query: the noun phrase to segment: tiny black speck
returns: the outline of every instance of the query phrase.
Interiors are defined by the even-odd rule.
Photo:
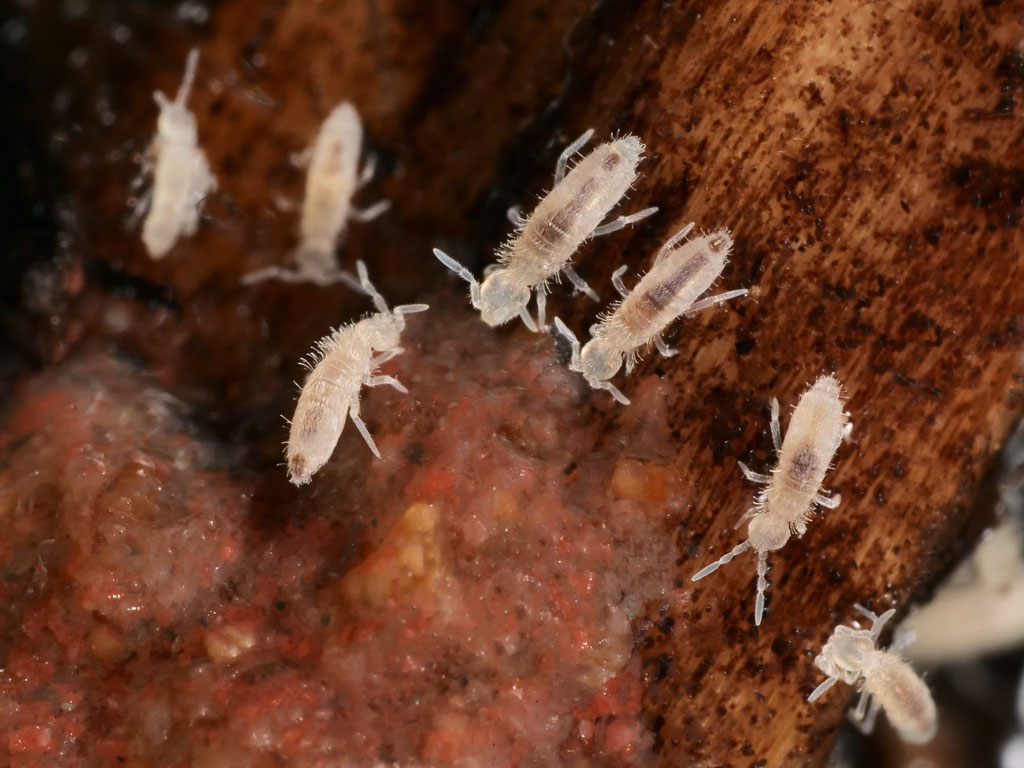
[[[426,457],[425,447],[418,441],[409,445],[405,452],[405,456],[410,463],[416,466],[422,466]]]
[[[748,354],[756,345],[756,339],[749,337],[745,337],[735,343],[735,348],[738,355],[742,356]]]

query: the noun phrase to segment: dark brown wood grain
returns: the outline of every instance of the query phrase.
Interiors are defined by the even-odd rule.
[[[577,270],[606,297],[611,272],[623,262],[642,273],[660,243],[687,221],[731,229],[737,245],[719,288],[750,287],[751,296],[690,319],[668,337],[681,353],[670,360],[651,354],[637,374],[662,374],[675,391],[667,427],[678,444],[677,471],[693,483],[693,505],[672,511],[680,546],[678,585],[743,538],[733,527],[754,494],[735,466],[740,459],[760,470],[772,462],[767,403],[778,395],[785,416],[804,386],[823,372],[834,372],[844,385],[853,427],[826,482],[844,501],[771,559],[769,611],[761,628],[752,627],[754,561],[748,554],[701,583],[667,616],[650,616],[641,645],[649,686],[646,704],[664,765],[822,765],[851,689],[839,685],[814,707],[803,700],[819,680],[812,658],[837,623],[851,621],[854,601],[905,612],[961,554],[978,526],[971,516],[984,472],[1023,410],[1024,310],[1022,115],[1024,8],[1020,3],[614,2],[244,2],[225,0],[212,17],[192,106],[223,193],[209,202],[217,218],[163,263],[149,262],[135,233],[105,224],[122,218],[132,163],[69,168],[82,247],[107,270],[163,292],[165,311],[128,306],[131,342],[175,385],[202,389],[223,424],[284,401],[296,351],[361,306],[345,288],[240,287],[241,274],[283,260],[294,244],[295,216],[273,209],[274,195],[299,198],[303,176],[286,158],[302,150],[336,100],[351,99],[361,112],[381,173],[360,199],[391,198],[388,217],[350,227],[341,260],[367,259],[386,292],[398,302],[447,286],[449,302],[464,301],[463,290],[429,255],[434,244],[479,267],[506,234],[505,209],[546,189],[559,149],[589,126],[600,136],[633,131],[648,144],[641,178],[623,211],[658,204],[660,212],[635,229],[592,243]],[[152,131],[152,90],[175,91],[188,40],[159,44],[159,72],[142,69],[116,87],[119,121],[101,140],[91,128],[81,140],[139,149]],[[110,307],[88,291],[79,301],[77,338],[111,333]],[[550,310],[585,329],[596,312],[593,303],[558,289]],[[607,418],[609,446],[628,410]]]

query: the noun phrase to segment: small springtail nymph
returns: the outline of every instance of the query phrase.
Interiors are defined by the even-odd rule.
[[[160,111],[157,132],[150,149],[153,172],[153,184],[140,203],[140,212],[148,208],[142,230],[142,241],[151,259],[163,259],[181,236],[192,236],[198,227],[200,203],[217,185],[204,153],[198,145],[198,132],[195,116],[186,107],[198,65],[199,51],[194,48],[188,54],[183,81],[173,102],[159,91],[153,94]]]
[[[374,219],[389,208],[390,201],[381,201],[364,210],[357,209],[352,204],[353,196],[374,177],[374,162],[368,159],[360,172],[359,165],[363,140],[363,127],[355,107],[350,102],[341,102],[327,117],[305,159],[308,167],[300,225],[300,242],[294,256],[296,270],[270,267],[247,274],[242,279],[243,284],[251,284],[271,279],[293,282],[308,282],[325,285],[340,281],[353,285],[352,275],[337,268],[334,255],[336,245],[349,220],[366,221]]]
[[[471,303],[488,325],[497,326],[508,322],[518,315],[530,330],[544,328],[547,282],[564,274],[577,289],[597,301],[598,297],[571,265],[574,254],[586,240],[613,232],[647,217],[658,211],[655,206],[605,223],[601,223],[628,192],[637,177],[636,169],[643,156],[644,146],[639,137],[627,135],[598,146],[566,173],[569,159],[589,141],[593,134],[591,128],[563,151],[556,165],[554,186],[529,216],[521,217],[515,208],[509,212],[517,231],[498,251],[498,263],[485,270],[485,278],[480,284],[470,271],[439,249],[434,249],[435,256],[446,266],[469,283]],[[533,291],[537,296],[537,322],[532,319],[527,308]]]
[[[287,469],[290,482],[303,486],[327,461],[333,452],[343,430],[346,418],[350,418],[374,455],[380,458],[381,454],[360,415],[360,391],[363,386],[389,385],[406,394],[407,390],[395,377],[375,373],[381,365],[401,353],[400,337],[405,325],[405,315],[429,309],[425,304],[402,305],[389,310],[383,298],[370,283],[365,265],[360,260],[357,264],[359,285],[371,298],[378,311],[355,323],[343,326],[316,342],[314,350],[301,364],[310,372],[303,386],[291,424],[286,450]]]
[[[851,685],[861,684],[859,702],[849,717],[862,732],[871,733],[880,707],[884,709],[891,724],[906,743],[923,744],[931,741],[937,731],[937,714],[935,704],[927,685],[898,654],[906,637],[902,638],[888,651],[877,649],[876,644],[883,626],[895,613],[894,608],[879,616],[856,604],[854,608],[873,623],[870,631],[841,625],[837,627],[815,660],[815,666],[828,677],[807,698],[808,703],[816,700],[840,680]]]
[[[674,356],[677,351],[667,346],[662,337],[664,329],[677,318],[695,313],[715,304],[745,295],[746,289],[735,290],[697,301],[698,297],[708,290],[718,278],[726,265],[733,242],[727,230],[717,230],[680,245],[695,225],[691,222],[669,239],[656,254],[652,268],[630,292],[621,279],[626,266],[619,267],[612,276],[612,284],[623,298],[590,329],[592,339],[581,349],[579,340],[558,317],[554,321],[557,330],[570,342],[572,350],[570,369],[582,374],[591,387],[608,390],[620,403],[628,404],[629,400],[609,381],[625,363],[627,375],[631,372],[644,348],[653,343],[664,357]]]
[[[767,586],[767,553],[784,547],[792,534],[803,535],[816,505],[834,510],[842,500],[838,493],[829,496],[822,492],[821,485],[842,439],[848,418],[840,398],[840,384],[833,375],[821,376],[802,396],[794,410],[784,442],[781,435],[778,400],[773,397],[771,415],[771,434],[778,456],[778,464],[769,476],[754,472],[741,462],[740,469],[748,480],[768,486],[756,496],[754,504],[741,518],[736,527],[749,520],[748,539],[715,562],[696,573],[691,581],[702,579],[746,550],[753,549],[758,555],[755,625],[762,623]]]

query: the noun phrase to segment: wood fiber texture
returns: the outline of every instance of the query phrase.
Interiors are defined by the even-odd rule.
[[[435,244],[479,269],[508,231],[503,211],[547,188],[559,149],[590,126],[598,138],[636,132],[649,148],[640,179],[622,213],[657,204],[661,212],[637,227],[590,244],[577,269],[607,300],[611,272],[623,262],[642,274],[659,244],[686,222],[732,229],[736,249],[717,289],[751,288],[751,296],[689,319],[667,338],[681,353],[670,360],[649,354],[638,374],[660,373],[674,392],[667,426],[678,446],[677,471],[693,481],[693,506],[672,511],[679,538],[678,584],[688,598],[639,622],[650,715],[663,766],[823,765],[851,690],[841,684],[813,707],[803,699],[821,679],[811,661],[838,622],[849,623],[858,600],[880,612],[924,597],[985,523],[977,517],[986,469],[1020,416],[1024,399],[1024,264],[1021,257],[1024,169],[1021,165],[1024,8],[1019,3],[607,2],[422,3],[409,1],[296,3],[224,1],[213,10],[191,106],[199,119],[201,141],[226,196],[209,201],[220,223],[206,225],[163,263],[149,262],[135,233],[103,225],[122,216],[132,168],[123,162],[117,186],[90,168],[70,168],[82,243],[119,276],[157,287],[167,313],[138,312],[129,331],[143,356],[178,384],[198,386],[241,410],[272,405],[297,353],[345,310],[363,311],[362,299],[341,288],[303,290],[290,285],[239,286],[241,274],[283,260],[295,243],[295,220],[272,209],[274,195],[300,199],[303,172],[288,165],[288,153],[302,151],[333,104],[347,98],[359,107],[380,172],[357,204],[389,197],[393,211],[376,223],[351,223],[339,259],[366,259],[383,294],[397,304],[446,285],[450,302],[464,302],[464,290],[429,255]],[[842,381],[853,427],[825,484],[844,499],[771,560],[768,614],[760,629],[752,627],[754,558],[747,554],[695,586],[689,576],[744,538],[733,526],[756,492],[739,474],[738,459],[761,471],[774,460],[768,429],[769,398],[780,397],[783,429],[803,387],[825,371]],[[106,142],[143,144],[155,118],[151,91],[176,92],[188,40],[157,45],[158,71],[139,70],[114,94],[124,112]],[[557,286],[550,310],[581,330],[594,321],[595,305]],[[101,335],[113,320],[84,297],[78,336]],[[601,408],[593,416],[608,422],[603,448],[613,448],[627,409]],[[221,405],[217,420],[233,423],[232,405]]]

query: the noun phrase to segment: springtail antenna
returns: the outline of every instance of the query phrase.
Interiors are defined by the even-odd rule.
[[[199,49],[194,47],[189,52],[186,61],[184,76],[180,87],[174,101],[176,105],[184,106],[187,102],[194,82],[198,64],[199,54]]]
[[[360,286],[362,291],[369,297],[378,311],[384,314],[388,314],[389,310],[384,299],[371,282],[368,276],[368,271],[365,264],[361,259],[356,262],[356,268]]]
[[[470,296],[473,307],[479,310],[481,306],[480,284],[468,269],[453,259],[440,249],[434,248],[433,252],[436,258],[445,266],[454,272],[460,277],[470,284]]]
[[[751,548],[749,540],[740,544],[724,555],[717,561],[707,566],[696,573],[691,579],[691,581],[697,581],[707,576],[715,571],[721,566],[730,562],[738,555]]]

